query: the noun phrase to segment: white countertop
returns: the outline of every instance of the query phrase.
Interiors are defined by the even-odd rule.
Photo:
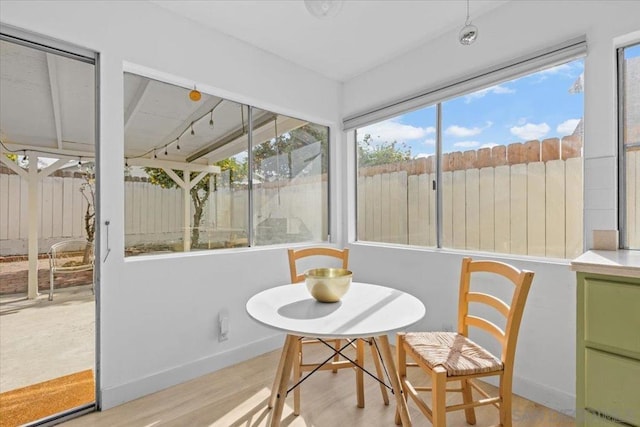
[[[640,251],[636,250],[619,250],[615,251],[597,250],[591,250],[586,252],[571,262],[571,268],[573,271],[590,273],[631,277],[640,277]]]

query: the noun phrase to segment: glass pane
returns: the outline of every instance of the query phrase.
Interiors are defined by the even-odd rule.
[[[455,98],[442,104],[443,178],[443,247],[559,258],[572,258],[582,253],[582,215],[583,61],[579,60],[560,65]]]
[[[433,189],[433,182],[436,178],[435,156],[436,108],[431,106],[364,127],[356,130],[358,171],[357,180],[357,240],[425,246],[436,246],[436,193]]]
[[[626,247],[632,249],[640,249],[640,44],[624,48],[624,64],[622,69],[623,93],[622,98],[624,103],[623,130],[622,140],[625,151],[626,223],[624,228]]]
[[[255,245],[263,245],[299,242],[326,241],[328,237],[328,127],[254,108],[252,113],[253,123],[253,220]]]
[[[195,93],[191,90],[128,73],[124,77],[125,143],[125,252],[127,256],[135,255],[247,246],[248,192],[247,188],[248,110],[246,106],[204,93]]]

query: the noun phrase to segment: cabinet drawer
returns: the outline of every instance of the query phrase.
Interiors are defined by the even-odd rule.
[[[585,279],[585,288],[584,337],[586,341],[616,348],[640,355],[640,286],[593,279]]]
[[[586,349],[585,360],[585,406],[590,409],[622,421],[636,425],[640,425],[640,395],[638,391],[640,386],[640,361],[614,355],[596,350]]]

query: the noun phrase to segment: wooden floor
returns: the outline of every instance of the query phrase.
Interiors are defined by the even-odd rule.
[[[267,401],[279,356],[279,350],[136,400],[106,411],[93,413],[65,423],[64,427],[81,426],[129,427],[184,426],[256,427],[268,425],[270,412],[267,408]],[[347,369],[334,374],[329,371],[318,372],[303,383],[301,395],[301,415],[296,417],[292,413],[292,394],[286,401],[282,426],[301,427],[368,426],[394,426],[395,405],[391,394],[391,405],[384,406],[377,382],[365,375],[365,408],[359,409],[356,405],[354,372]],[[516,396],[514,400],[513,419],[514,425],[523,427],[574,426],[576,422],[572,418]],[[492,407],[483,407],[476,410],[478,426],[498,424],[497,410]],[[410,401],[409,408],[414,426],[431,426]],[[448,414],[448,427],[467,426],[462,412]],[[318,359],[321,349],[304,352],[306,360]],[[371,361],[370,353],[367,353],[367,366]],[[455,395],[451,401],[459,399]]]

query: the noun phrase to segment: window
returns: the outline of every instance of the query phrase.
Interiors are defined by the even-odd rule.
[[[620,222],[622,247],[629,249],[640,249],[640,44],[618,49],[618,57],[619,129],[621,172],[620,187],[621,191]]]
[[[328,233],[327,188],[327,172],[328,128],[283,115],[278,115],[257,109],[252,109],[255,116],[253,134],[253,220],[255,244],[260,245],[326,240]]]
[[[203,250],[310,241],[326,241],[328,234],[328,196],[327,191],[328,127],[262,110],[204,93],[190,98],[190,90],[125,72],[125,253],[129,255],[182,251]]]
[[[436,111],[435,107],[428,107],[417,111],[356,130],[358,171],[357,190],[357,235],[359,240],[426,246],[436,246],[436,213],[435,192],[431,190],[436,178],[435,155]]]
[[[359,240],[571,259],[582,252],[582,147],[583,121],[582,60],[574,60],[444,100],[422,109],[356,129],[358,155],[357,234]]]

